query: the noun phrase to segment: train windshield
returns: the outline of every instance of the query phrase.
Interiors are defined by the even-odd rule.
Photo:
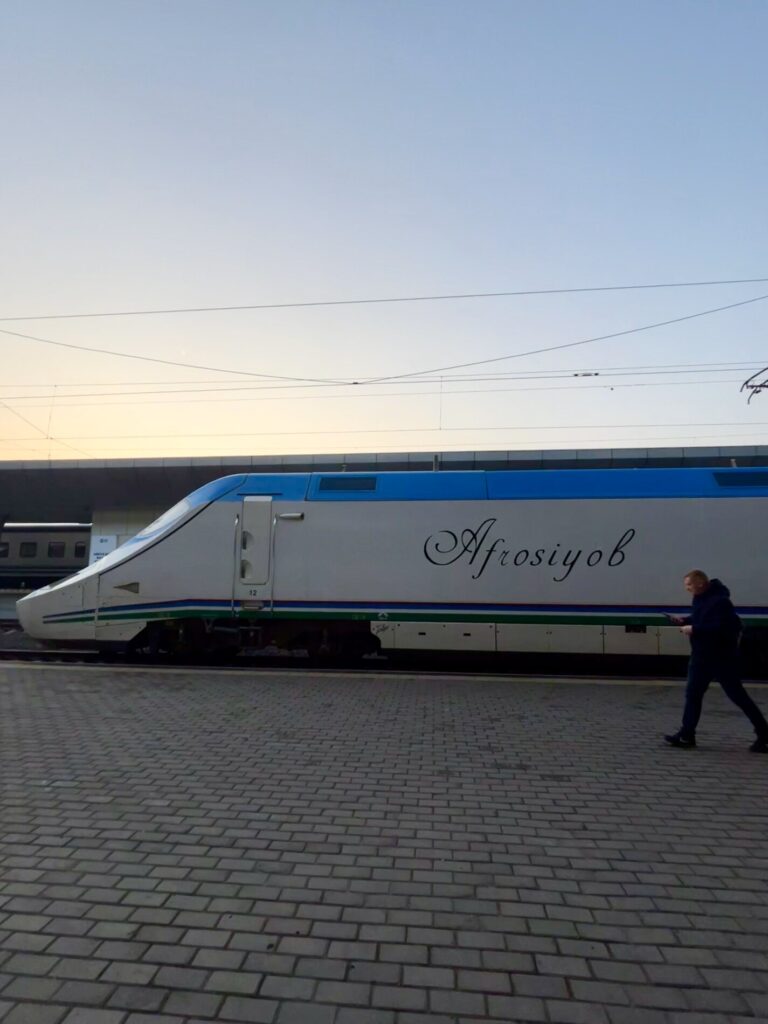
[[[240,485],[245,478],[241,476],[230,476],[213,481],[200,488],[180,501],[169,509],[134,536],[108,554],[79,571],[54,585],[51,589],[73,581],[83,579],[98,574],[132,556],[180,523],[191,513],[202,508]]]
[[[178,522],[196,505],[193,503],[194,495],[183,499],[141,530],[131,541],[147,540],[153,538]]]

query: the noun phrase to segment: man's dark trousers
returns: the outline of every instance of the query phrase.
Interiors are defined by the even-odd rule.
[[[687,737],[694,737],[702,708],[703,697],[711,681],[718,680],[725,694],[747,715],[759,737],[768,737],[768,723],[756,705],[743,687],[738,669],[737,661],[734,656],[727,655],[708,659],[692,657],[689,662],[687,684],[682,726],[682,734]]]

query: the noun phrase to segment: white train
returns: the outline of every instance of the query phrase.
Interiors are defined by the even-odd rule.
[[[685,654],[687,643],[664,617],[690,607],[681,583],[684,573],[695,566],[725,580],[746,625],[768,627],[768,471],[760,469],[695,469],[285,474],[225,476],[194,492],[117,550],[67,579],[34,592],[17,603],[23,629],[42,641],[171,651],[268,649],[365,653],[388,649],[648,655]],[[768,628],[755,632],[764,647]]]

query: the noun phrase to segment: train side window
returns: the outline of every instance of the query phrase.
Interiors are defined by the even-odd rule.
[[[332,477],[322,477],[319,482],[319,491],[376,491],[377,477],[367,477],[345,476]]]
[[[75,558],[84,558],[86,555],[86,543],[81,541],[82,542],[76,542],[75,547]]]
[[[10,548],[9,542],[0,542],[0,558],[7,558],[9,555],[9,546]]]
[[[48,547],[48,558],[63,558],[65,555],[65,542],[56,541],[54,542],[49,542]]]
[[[21,558],[34,558],[37,554],[37,542],[21,542],[19,552]]]

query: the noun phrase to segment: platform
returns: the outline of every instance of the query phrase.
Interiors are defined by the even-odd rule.
[[[715,686],[708,696],[697,751],[666,749],[660,735],[678,724],[683,689],[677,684],[442,678],[266,671],[258,673],[0,665],[0,1019],[3,1024],[190,1024],[206,1020],[276,1024],[476,1024],[481,1021],[611,1024],[739,1024],[768,1018],[768,757],[748,753],[750,726]],[[768,704],[768,687],[755,687],[756,700]]]

